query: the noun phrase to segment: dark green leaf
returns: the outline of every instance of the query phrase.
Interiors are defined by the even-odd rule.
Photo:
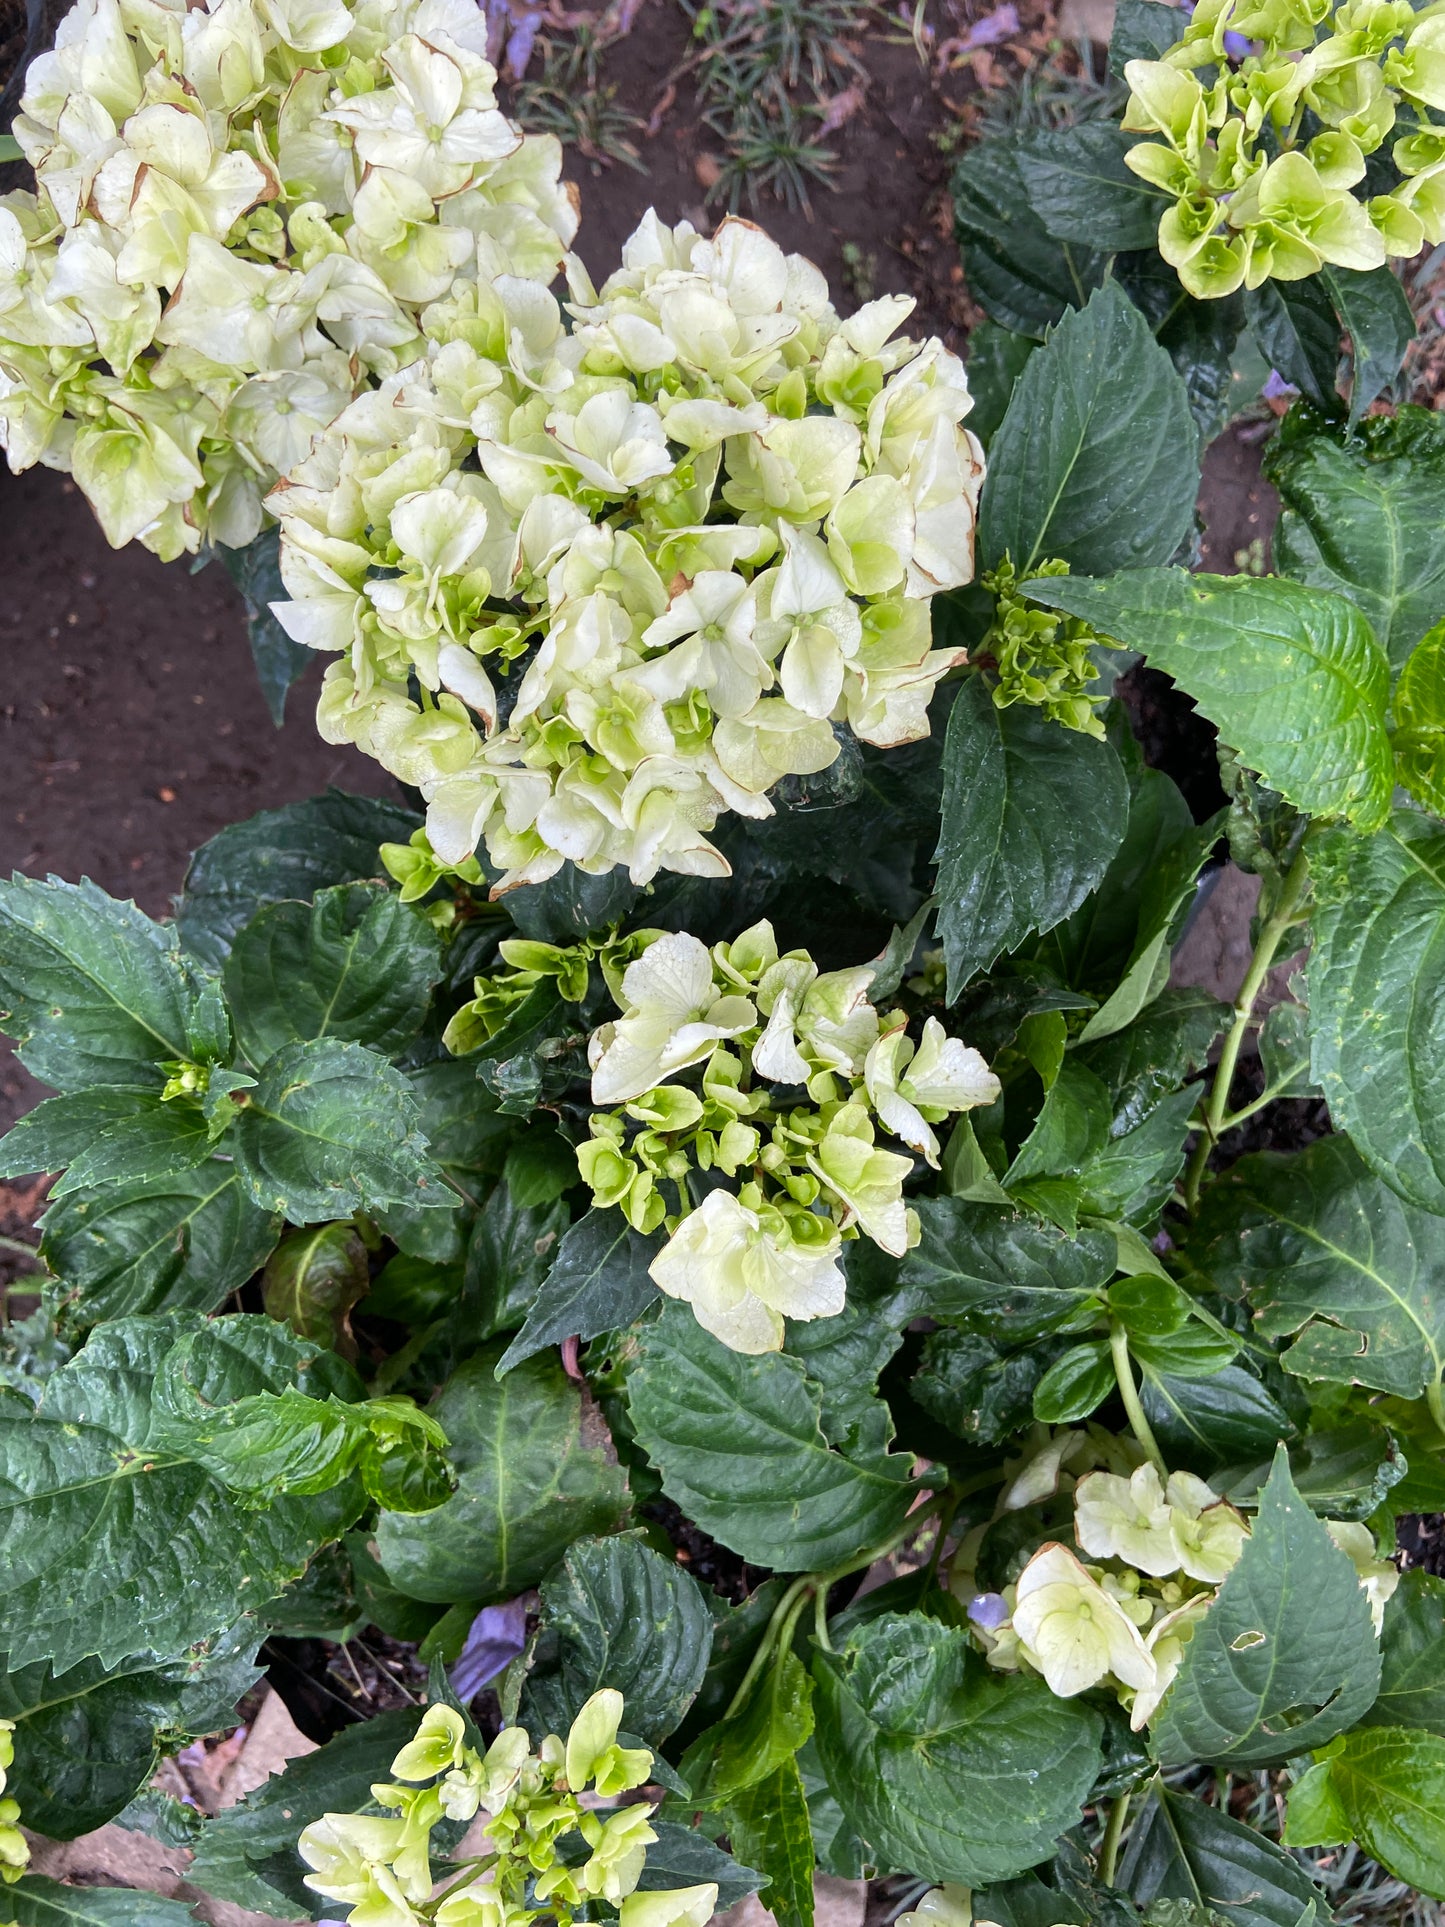
[[[1176,8],[1164,0],[1120,0],[1108,49],[1108,61],[1111,72],[1122,78],[1126,63],[1132,59],[1158,59],[1179,41],[1181,34],[1181,25]]]
[[[1352,1839],[1404,1883],[1437,1898],[1445,1898],[1445,1738],[1430,1732],[1370,1726],[1346,1736],[1341,1745],[1300,1780],[1290,1794],[1285,1840],[1290,1845],[1333,1845]]]
[[[159,1060],[187,1058],[187,987],[176,952],[174,934],[149,920],[131,903],[115,901],[87,879],[76,886],[55,878],[43,883],[16,872],[9,882],[0,881],[0,1025],[20,1045],[17,1055],[36,1078],[62,1091],[95,1085],[152,1086]]]
[[[1185,1649],[1177,1676],[1152,1727],[1156,1752],[1166,1766],[1201,1760],[1246,1767],[1295,1757],[1347,1730],[1369,1709],[1379,1687],[1380,1661],[1368,1603],[1352,1564],[1297,1494],[1282,1445],[1242,1553]]]
[[[949,1000],[1003,951],[1017,948],[1033,931],[1050,929],[1077,908],[1100,881],[1125,835],[1128,793],[1120,759],[1109,745],[1061,728],[1025,705],[997,709],[983,680],[975,675],[963,684],[950,716],[945,747],[945,786],[937,860],[940,907],[937,926],[947,962]]]
[[[1345,595],[1364,612],[1396,672],[1445,607],[1445,423],[1426,410],[1406,409],[1394,420],[1365,424],[1363,433],[1346,438],[1308,414],[1293,414],[1267,463],[1268,475],[1280,492],[1284,508],[1272,544],[1276,569],[1311,586]]]
[[[6,1889],[4,1907],[13,1927],[195,1927],[190,1909],[183,1901],[166,1899],[152,1891],[120,1887],[70,1886],[40,1875],[26,1875]]]
[[[378,1812],[369,1794],[372,1784],[388,1779],[392,1758],[415,1734],[419,1716],[413,1708],[382,1713],[344,1729],[321,1749],[288,1762],[285,1770],[206,1823],[187,1881],[203,1891],[253,1911],[292,1921],[334,1906],[303,1886],[305,1868],[294,1848],[300,1831],[329,1812]]]
[[[173,1441],[174,1431],[157,1382],[177,1344],[188,1340],[209,1406],[220,1408],[243,1396],[300,1383],[315,1356],[268,1321],[247,1316],[208,1323],[188,1313],[119,1320],[98,1329],[78,1356],[48,1379],[38,1408],[30,1414],[15,1400],[0,1404],[0,1478],[9,1499],[0,1517],[0,1640],[15,1666],[49,1658],[58,1672],[91,1655],[109,1666],[138,1651],[172,1656],[234,1624],[244,1610],[271,1598],[302,1571],[317,1549],[347,1527],[362,1500],[359,1485],[313,1497],[279,1497],[263,1509],[249,1508]]]
[[[448,1437],[459,1486],[453,1497],[435,1511],[417,1517],[383,1512],[376,1533],[380,1559],[390,1581],[411,1596],[440,1603],[503,1601],[538,1583],[574,1539],[616,1529],[627,1505],[625,1477],[594,1441],[604,1429],[555,1358],[533,1358],[498,1382],[494,1375],[501,1346],[492,1346],[465,1363],[452,1377],[431,1410]]]
[[[1340,350],[1340,323],[1321,275],[1294,282],[1267,281],[1244,296],[1250,326],[1266,359],[1285,381],[1297,388],[1327,414],[1344,413],[1337,389]]]
[[[573,1336],[585,1339],[632,1324],[659,1294],[647,1268],[663,1242],[659,1236],[646,1237],[630,1228],[620,1210],[593,1208],[567,1231],[527,1313],[526,1322],[498,1363],[501,1375],[548,1346]]]
[[[1105,251],[1056,241],[1029,205],[1019,168],[1015,137],[985,140],[966,155],[954,172],[952,190],[956,227],[969,290],[993,321],[1013,331],[1039,339],[1072,307],[1081,306],[1103,279],[1109,259]]]
[[[980,555],[989,568],[1009,556],[1021,574],[1047,558],[1061,558],[1092,576],[1169,560],[1190,526],[1198,483],[1193,461],[1180,458],[1195,442],[1184,386],[1143,316],[1117,285],[1110,282],[1096,292],[1082,311],[1068,315],[1020,375],[1005,421],[994,438],[980,512]]]
[[[110,1129],[161,1108],[159,1085],[150,1089],[99,1086],[47,1099],[25,1114],[0,1141],[0,1178],[64,1170]]]
[[[279,1218],[253,1204],[233,1165],[213,1160],[167,1179],[69,1194],[48,1210],[42,1222],[42,1254],[59,1281],[68,1316],[78,1323],[165,1310],[213,1311],[266,1261],[280,1229]]]
[[[1372,1517],[1401,1479],[1407,1467],[1390,1431],[1368,1419],[1358,1418],[1336,1425],[1323,1424],[1289,1446],[1291,1474],[1299,1494],[1316,1514],[1332,1519],[1362,1521]],[[1271,1469],[1267,1455],[1258,1465],[1241,1469],[1230,1467],[1216,1474],[1217,1483],[1233,1502],[1253,1504]]]
[[[984,1335],[1019,1342],[1090,1322],[1094,1304],[1116,1269],[1115,1241],[1107,1231],[1087,1230],[1073,1238],[1023,1215],[956,1199],[920,1199],[916,1204],[922,1228],[921,1244],[903,1261],[902,1279],[912,1290],[918,1311]]]
[[[258,1634],[226,1636],[164,1664],[143,1656],[111,1671],[86,1659],[57,1677],[45,1663],[0,1671],[0,1717],[16,1723],[15,1760],[8,1773],[7,1793],[21,1803],[26,1826],[55,1839],[71,1839],[100,1827],[117,1815],[154,1773],[163,1739],[174,1744],[179,1736],[205,1734],[234,1724],[236,1701],[260,1677],[251,1662]]]
[[[544,1206],[519,1207],[507,1186],[498,1186],[472,1224],[451,1330],[452,1352],[459,1357],[481,1341],[513,1329],[528,1316],[558,1258],[568,1227],[568,1207],[560,1200]]]
[[[1416,336],[1416,322],[1401,281],[1388,264],[1371,271],[1357,271],[1327,265],[1320,273],[1342,327],[1352,341],[1354,368],[1349,414],[1350,425],[1359,422],[1369,405],[1398,377],[1408,348]]]
[[[665,1820],[654,1820],[651,1824],[658,1839],[649,1849],[639,1885],[640,1891],[672,1890],[679,1887],[710,1883],[718,1884],[718,1910],[726,1910],[764,1885],[760,1873],[721,1849],[697,1828]]]
[[[178,908],[178,928],[183,948],[211,970],[221,969],[237,934],[262,905],[289,899],[308,901],[319,888],[380,875],[379,846],[384,841],[405,842],[422,821],[415,813],[398,805],[330,789],[316,798],[264,812],[222,831],[193,855]]]
[[[332,1223],[293,1233],[283,1240],[266,1265],[262,1286],[265,1311],[274,1319],[288,1324],[300,1336],[335,1349],[342,1334],[349,1330],[348,1313],[368,1289],[369,1267],[366,1249],[351,1223]]]
[[[516,1203],[523,1208],[548,1204],[559,1198],[580,1180],[575,1149],[550,1123],[538,1123],[508,1146],[504,1167],[505,1181]]]
[[[1445,1579],[1419,1569],[1404,1572],[1394,1597],[1387,1603],[1382,1636],[1382,1674],[1379,1695],[1365,1718],[1365,1724],[1423,1728],[1445,1736]]]
[[[267,1062],[233,1130],[237,1162],[256,1201],[300,1225],[340,1217],[361,1209],[390,1204],[449,1204],[450,1200],[419,1131],[419,1108],[406,1078],[381,1057],[358,1044],[325,1038],[287,1046]]]
[[[1100,1763],[1099,1715],[1076,1700],[1058,1700],[1037,1677],[994,1674],[972,1649],[968,1635],[916,1614],[889,1614],[858,1627],[842,1655],[819,1654],[814,1664],[818,1688],[818,1744],[833,1792],[876,1863],[904,1867],[921,1879],[974,1886],[1011,1878],[1050,1854],[1058,1835],[1075,1825]]]
[[[1445,1261],[1445,1220],[1407,1203],[1368,1170],[1347,1138],[1336,1136],[1319,1139],[1300,1154],[1261,1153],[1241,1160],[1212,1186],[1188,1246],[1192,1261],[1226,1294],[1248,1296],[1264,1337],[1296,1336],[1283,1361],[1287,1369],[1305,1378],[1352,1382],[1415,1399],[1445,1376],[1445,1305],[1438,1286]]]
[[[1155,246],[1160,219],[1170,205],[1168,198],[1128,169],[1123,158],[1137,138],[1109,120],[1099,119],[1057,128],[1041,128],[1021,134],[1015,146],[1015,163],[1033,212],[1054,240],[1110,251],[1147,249]]]
[[[987,319],[974,328],[968,339],[967,371],[973,403],[967,425],[987,448],[1005,416],[1016,380],[1039,343],[1026,334],[1015,333]]]
[[[831,1449],[821,1426],[822,1393],[797,1360],[777,1354],[750,1357],[729,1350],[700,1328],[688,1307],[670,1303],[643,1336],[641,1359],[629,1380],[629,1402],[638,1440],[662,1476],[664,1489],[698,1525],[752,1563],[788,1571],[825,1569],[859,1554],[902,1522],[913,1497],[908,1456],[878,1450],[850,1456]]]
[[[1316,903],[1310,977],[1312,1073],[1327,1099],[1335,1125],[1347,1131],[1366,1163],[1392,1189],[1429,1212],[1445,1213],[1445,1112],[1438,1095],[1445,1083],[1445,1037],[1435,1015],[1445,954],[1445,830],[1413,812],[1397,811],[1383,831],[1367,840],[1329,831],[1310,848]]]
[[[910,1383],[913,1396],[926,1412],[964,1439],[976,1444],[1000,1444],[1030,1423],[1034,1390],[1047,1362],[1037,1347],[1005,1355],[991,1339],[945,1327],[928,1335],[920,1368]]]
[[[1241,296],[1196,300],[1181,287],[1177,275],[1151,245],[1147,251],[1122,258],[1115,264],[1116,277],[1129,296],[1144,313],[1160,346],[1166,350],[1183,382],[1201,445],[1207,445],[1224,427],[1232,411],[1253,396],[1236,393],[1235,366],[1237,345],[1245,324],[1244,302]],[[1157,13],[1172,12],[1157,0],[1136,0],[1139,6]]]
[[[543,1637],[522,1701],[521,1721],[533,1731],[565,1733],[587,1698],[606,1685],[625,1696],[627,1728],[654,1749],[677,1728],[699,1689],[711,1650],[714,1621],[705,1595],[692,1576],[631,1536],[576,1541],[542,1589]]]
[[[199,1164],[212,1153],[211,1131],[202,1112],[191,1104],[171,1102],[148,1107],[100,1132],[51,1188],[50,1197],[56,1200],[72,1192],[110,1184],[154,1186]]]
[[[1159,1901],[1184,1901],[1222,1917],[1234,1927],[1300,1927],[1312,1906],[1317,1920],[1329,1920],[1323,1895],[1300,1863],[1252,1828],[1189,1796],[1160,1784],[1133,1823],[1119,1876],[1121,1884],[1141,1907],[1149,1908]]]
[[[1221,1463],[1247,1461],[1270,1452],[1278,1440],[1295,1436],[1296,1426],[1265,1384],[1242,1364],[1217,1365],[1218,1353],[1210,1360],[1217,1368],[1203,1375],[1156,1368],[1149,1362],[1151,1353],[1166,1354],[1178,1347],[1175,1338],[1161,1341],[1137,1341],[1131,1349],[1141,1368],[1140,1394],[1145,1413],[1167,1455],[1207,1472]]]
[[[1080,1210],[1092,1215],[1146,1226],[1153,1223],[1168,1200],[1184,1161],[1189,1122],[1196,1105],[1196,1092],[1187,1088],[1161,1100],[1145,1121],[1128,1132],[1112,1138],[1089,1157],[1077,1174]]]
[[[1299,809],[1323,816],[1347,816],[1359,829],[1376,829],[1387,815],[1394,770],[1384,723],[1389,681],[1388,665],[1364,617],[1346,600],[1279,579],[1191,576],[1180,570],[1139,570],[1101,581],[1066,578],[1035,582],[1029,589],[1035,599],[1081,616],[1128,648],[1144,649],[1151,664],[1174,678],[1248,765]]]
[[[248,637],[261,689],[274,725],[279,729],[284,721],[286,700],[290,687],[302,678],[315,659],[313,650],[292,640],[271,611],[271,603],[287,597],[279,566],[279,529],[265,530],[242,549],[219,548],[227,569],[245,601]]]
[[[811,1927],[814,1919],[814,1846],[807,1797],[795,1755],[778,1767],[768,1778],[736,1796],[725,1811],[729,1836],[733,1849],[767,1876],[766,1905],[778,1927]]]
[[[327,1036],[365,1045],[393,1056],[414,1038],[426,1015],[432,988],[442,975],[440,944],[435,931],[415,906],[404,904],[396,893],[365,883],[345,883],[319,890],[310,905],[290,900],[263,906],[235,938],[223,975],[240,1049],[257,1069],[285,1045]]]

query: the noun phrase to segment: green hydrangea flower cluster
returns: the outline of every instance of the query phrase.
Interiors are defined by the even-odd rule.
[[[15,1721],[0,1719],[0,1797],[0,1821],[0,1881],[10,1885],[19,1880],[30,1860],[30,1846],[18,1824],[20,1809],[18,1802],[6,1794],[7,1774],[15,1758],[14,1743]]]
[[[885,297],[840,322],[820,273],[744,221],[727,220],[711,240],[647,216],[600,293],[572,257],[569,307],[512,271],[463,283],[423,314],[426,356],[351,403],[268,500],[283,526],[281,568],[291,600],[273,606],[292,639],[339,656],[328,671],[317,719],[327,740],[354,742],[425,795],[430,846],[445,863],[463,862],[483,841],[505,888],[543,881],[568,860],[594,875],[623,864],[640,884],[662,869],[719,877],[729,866],[706,835],[725,809],[766,818],[779,779],[824,770],[840,755],[840,730],[884,748],[926,736],[929,697],[963,651],[931,649],[930,597],[971,580],[982,450],[960,423],[972,405],[961,363],[939,343],[897,338],[912,302]]]
[[[1000,1495],[999,1512],[1017,1511],[1072,1486],[1076,1551],[1052,1540],[1039,1546],[1003,1593],[979,1593],[972,1572],[985,1527],[967,1536],[955,1556],[950,1582],[991,1665],[1007,1672],[1024,1666],[1041,1674],[1053,1692],[1066,1698],[1102,1685],[1115,1689],[1139,1732],[1153,1719],[1178,1671],[1187,1643],[1242,1551],[1250,1529],[1241,1514],[1202,1479],[1187,1472],[1164,1473],[1135,1443],[1092,1426],[1082,1431],[1039,1432]],[[1379,1557],[1368,1526],[1327,1520],[1329,1533],[1354,1564],[1380,1632],[1385,1605],[1400,1580],[1396,1565]]]
[[[753,1354],[781,1348],[786,1320],[833,1316],[844,1307],[841,1241],[861,1234],[897,1256],[917,1242],[917,1221],[901,1194],[918,1153],[936,1168],[941,1148],[933,1127],[952,1114],[995,1101],[1001,1088],[981,1057],[929,1017],[915,1043],[902,1010],[879,1013],[868,997],[874,965],[822,973],[805,950],[779,953],[772,925],[763,920],[731,942],[708,947],[688,933],[643,933],[647,945],[613,988],[621,1016],[591,1034],[591,1138],[578,1149],[578,1163],[598,1205],[619,1207],[638,1230],[668,1229],[670,1240],[652,1261],[651,1276],[665,1293],[689,1303],[702,1326],[734,1350]],[[697,1172],[712,1186],[693,1209],[687,1182]],[[890,1150],[878,1142],[880,1127],[908,1149]]]
[[[1029,602],[1026,583],[1034,578],[1069,574],[1067,562],[1047,560],[1022,579],[1008,558],[983,579],[983,586],[998,598],[994,618],[980,653],[994,655],[998,680],[993,691],[994,704],[1001,709],[1019,702],[1038,708],[1060,725],[1103,740],[1106,732],[1099,711],[1108,698],[1089,688],[1101,675],[1089,649],[1101,639],[1084,620]]]
[[[1273,279],[1300,280],[1327,264],[1365,272],[1445,239],[1445,127],[1431,122],[1430,109],[1445,109],[1445,19],[1431,6],[1418,11],[1405,0],[1200,0],[1179,41],[1158,60],[1130,60],[1125,69],[1131,92],[1124,128],[1164,138],[1137,143],[1125,156],[1132,171],[1177,199],[1159,223],[1159,249],[1192,295],[1211,299]],[[1390,192],[1358,197],[1368,162],[1399,126],[1390,153],[1400,179]],[[1251,50],[1234,61],[1225,42],[1242,37]]]
[[[392,1763],[393,1781],[370,1788],[381,1815],[328,1814],[301,1832],[299,1847],[313,1891],[349,1907],[353,1927],[529,1927],[536,1921],[596,1921],[602,1904],[626,1927],[706,1927],[717,1902],[716,1884],[638,1893],[648,1847],[657,1840],[647,1802],[607,1810],[602,1805],[647,1783],[653,1754],[617,1744],[623,1695],[604,1688],[584,1704],[565,1739],[549,1735],[534,1753],[526,1730],[507,1726],[483,1755],[466,1743],[463,1716],[445,1703],[429,1706],[415,1737]],[[457,1877],[438,1889],[431,1861],[431,1833],[442,1819],[471,1821],[483,1812],[489,1851],[452,1865]]]
[[[14,133],[35,170],[38,190],[0,200],[0,440],[15,471],[39,461],[73,473],[115,547],[135,538],[168,560],[212,540],[242,546],[262,529],[262,497],[357,390],[420,354],[424,308],[478,273],[552,280],[578,225],[554,138],[525,137],[496,107],[484,12],[465,0],[82,0],[62,20],[54,50],[33,62]]]

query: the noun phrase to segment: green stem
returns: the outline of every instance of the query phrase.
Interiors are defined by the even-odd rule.
[[[1229,1094],[1254,1008],[1283,938],[1296,923],[1296,913],[1308,883],[1308,863],[1302,846],[1284,879],[1276,905],[1260,931],[1254,954],[1233,1008],[1230,1028],[1225,1036],[1203,1117],[1202,1127],[1183,1185],[1185,1204],[1192,1214],[1198,1207],[1199,1195],[1210,1155],[1227,1126]]]
[[[1438,1431],[1445,1437],[1445,1387],[1437,1378],[1427,1389],[1427,1405]]]
[[[6,1236],[0,1236],[0,1250],[11,1252],[28,1258],[43,1269],[44,1262],[37,1247],[21,1240]]]
[[[804,1575],[792,1582],[779,1601],[737,1689],[723,1715],[724,1721],[733,1717],[746,1702],[751,1690],[767,1663],[785,1618],[793,1613],[794,1601],[800,1601],[813,1582],[812,1575]]]
[[[1128,1348],[1128,1336],[1124,1326],[1116,1322],[1111,1324],[1109,1343],[1119,1392],[1135,1436],[1157,1468],[1162,1479],[1168,1476],[1165,1461],[1143,1409],[1139,1396]]]
[[[833,1651],[828,1631],[827,1614],[827,1588],[820,1586],[814,1591],[814,1635],[816,1643],[825,1651]]]
[[[1121,1846],[1123,1841],[1125,1824],[1131,1802],[1131,1793],[1126,1790],[1116,1797],[1110,1812],[1102,1845],[1100,1864],[1100,1878],[1106,1886],[1114,1886]]]

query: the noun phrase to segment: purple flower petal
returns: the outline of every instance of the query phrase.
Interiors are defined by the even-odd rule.
[[[521,1600],[517,1599],[501,1605],[484,1608],[474,1620],[461,1653],[450,1671],[451,1684],[459,1700],[465,1704],[522,1652],[526,1641],[526,1612]]]
[[[1002,1595],[997,1593],[984,1593],[977,1596],[969,1602],[967,1609],[968,1617],[977,1625],[987,1631],[995,1631],[1009,1616],[1008,1607]]]

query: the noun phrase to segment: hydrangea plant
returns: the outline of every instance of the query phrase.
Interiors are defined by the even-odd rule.
[[[423,348],[422,314],[477,273],[551,280],[577,227],[555,139],[524,136],[496,107],[484,18],[470,0],[228,1],[196,9],[159,0],[83,0],[65,16],[53,49],[32,64],[14,134],[35,170],[37,189],[0,198],[0,440],[15,471],[40,461],[74,474],[114,547],[136,538],[168,560],[210,541],[243,547],[262,528],[262,496],[354,394],[408,363]]]
[[[321,718],[423,792],[396,804],[333,793],[227,829],[197,854],[170,921],[60,879],[0,884],[0,1018],[49,1096],[0,1145],[0,1176],[50,1172],[35,1308],[0,1333],[0,1867],[17,1927],[75,1908],[64,1886],[28,1872],[17,1824],[66,1838],[118,1819],[188,1845],[193,1886],[251,1910],[385,1927],[689,1927],[756,1891],[782,1927],[812,1927],[814,1872],[885,1879],[911,1927],[1294,1927],[1323,1918],[1346,1840],[1428,1895],[1445,1896],[1445,1581],[1396,1563],[1397,1516],[1445,1509],[1445,1052],[1437,1035],[1445,938],[1445,433],[1425,410],[1369,413],[1406,351],[1389,271],[1337,267],[1197,303],[1150,252],[1160,200],[1128,165],[1134,132],[1105,123],[981,146],[959,170],[972,277],[995,319],[971,341],[972,388],[940,345],[904,342],[898,301],[836,317],[815,271],[735,221],[711,238],[648,221],[599,291],[573,262],[565,302],[545,286],[569,225],[545,153],[534,170],[491,104],[473,18],[403,8],[240,11],[77,13],[27,110],[56,245],[27,230],[13,315],[59,312],[68,255],[184,252],[172,315],[198,257],[261,276],[237,336],[267,349],[299,287],[381,285],[338,401],[268,497],[283,526],[291,635],[334,655]],[[372,1625],[419,1655],[429,1700],[353,1723],[234,1808],[203,1820],[150,1783],[159,1753],[233,1726],[260,1669]],[[1305,388],[1266,457],[1284,505],[1270,576],[1188,573],[1202,431],[1219,419],[1244,318]],[[1136,744],[1115,678],[1142,655],[1219,730],[1221,809],[1196,811]],[[1232,1003],[1169,980],[1184,921],[1222,847],[1259,884],[1250,960]],[[1235,88],[1205,74],[1190,122],[1257,118],[1252,160],[1344,166],[1350,150],[1271,102],[1271,55]],[[33,351],[151,429],[190,363],[159,321],[123,372],[78,341]],[[1426,101],[1431,22],[1351,12],[1352,89]],[[292,139],[359,170],[353,197],[213,201]],[[229,474],[233,396],[301,369],[218,365],[198,453]],[[1122,0],[1114,54],[1176,73],[1174,9]],[[1320,27],[1262,20],[1321,119]],[[196,125],[211,143],[173,199],[145,143]],[[207,515],[193,481],[143,526],[184,548]],[[145,217],[109,248],[109,167]],[[135,1895],[96,1889],[86,1918],[133,1924]],[[374,251],[372,182],[407,231]],[[1248,246],[1298,266],[1281,223]],[[155,1897],[151,1927],[185,1927],[186,1909]]]

